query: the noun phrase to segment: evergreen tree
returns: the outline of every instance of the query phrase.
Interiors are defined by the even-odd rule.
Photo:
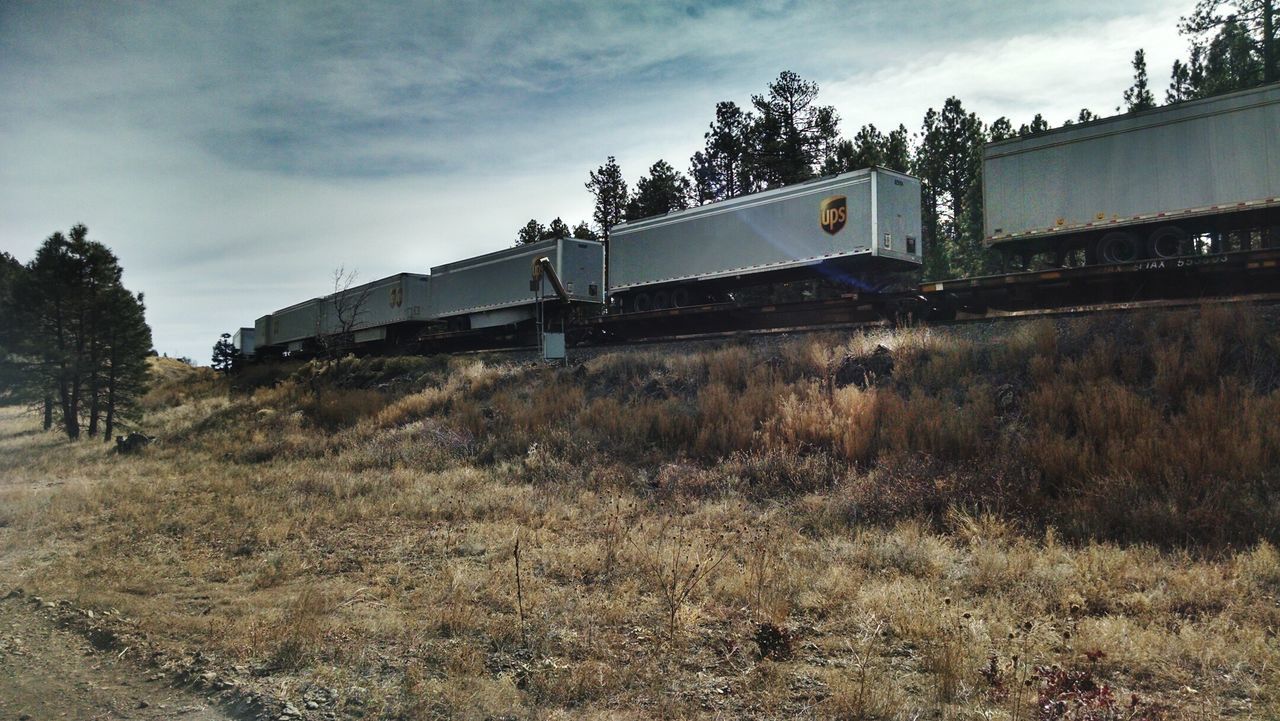
[[[627,186],[614,156],[609,156],[605,164],[589,174],[589,179],[585,186],[595,199],[593,218],[602,241],[607,244],[612,228],[622,221],[629,197]]]
[[[119,394],[119,380],[129,374],[139,374],[145,382],[146,354],[150,348],[150,331],[144,320],[141,301],[128,294],[121,283],[122,271],[115,256],[102,244],[88,240],[86,227],[77,224],[67,237],[57,232],[45,241],[28,267],[19,292],[27,309],[25,320],[19,325],[31,360],[22,378],[29,397],[40,397],[45,407],[46,428],[51,425],[55,404],[65,433],[72,439],[79,438],[85,428],[90,436],[98,434],[100,420],[105,416],[109,428],[122,409],[133,399]]]
[[[1017,135],[1009,118],[1002,116],[991,124],[988,135],[991,142],[996,142],[1012,138]]]
[[[696,201],[702,203],[737,197],[752,192],[756,189],[751,173],[752,128],[756,118],[750,113],[744,111],[731,101],[723,101],[716,104],[715,118],[704,135],[705,147],[691,158],[691,169]]]
[[[15,350],[15,345],[18,340],[18,306],[15,291],[25,271],[21,263],[7,252],[0,251],[0,360]]]
[[[1260,83],[1280,81],[1280,37],[1277,26],[1276,0],[1200,0],[1192,14],[1181,19],[1179,31],[1190,39],[1189,61],[1175,60],[1166,101],[1170,103],[1205,97],[1251,87]]]
[[[598,240],[599,236],[592,230],[586,222],[580,222],[572,228],[572,238],[582,240]]]
[[[819,173],[824,176],[829,176],[869,166],[859,165],[858,157],[859,153],[853,141],[846,139],[840,139],[834,146],[832,152],[823,162]]]
[[[26,270],[20,262],[8,253],[0,251],[0,399],[16,400],[15,396],[20,390],[24,359],[22,353],[23,335],[21,325],[23,311],[17,295],[17,288],[23,282]]]
[[[1144,49],[1139,49],[1135,53],[1132,63],[1134,74],[1134,84],[1124,92],[1123,96],[1127,112],[1138,112],[1151,109],[1156,106],[1154,97],[1148,86],[1148,76]]]
[[[872,124],[862,126],[852,141],[842,139],[835,144],[833,153],[824,160],[822,171],[823,175],[829,175],[876,166],[906,172],[910,165],[910,152],[907,129],[902,125],[887,135],[883,134]]]
[[[823,161],[822,174],[829,175],[882,165],[884,147],[887,143],[885,136],[876,129],[874,125],[863,125],[852,140],[842,139],[835,144],[833,152]]]
[[[994,261],[982,247],[980,218],[981,198],[981,149],[987,138],[982,123],[974,113],[966,113],[959,98],[952,97],[946,101],[941,112],[931,109],[926,113],[913,169],[922,182],[922,208],[926,277],[933,278],[980,274],[994,267]]]
[[[544,238],[548,232],[547,228],[534,219],[530,219],[517,233],[516,246],[534,243]]]
[[[548,227],[544,238],[554,238],[558,239],[571,237],[572,232],[568,225],[559,217],[557,217],[551,221]]]
[[[1027,137],[1039,134],[1048,131],[1051,127],[1047,120],[1039,113],[1037,113],[1030,124],[1024,124],[1019,127],[1017,134],[1020,137]]]
[[[911,151],[909,141],[909,134],[906,126],[901,124],[886,136],[882,148],[882,166],[903,173],[909,172],[911,161]]]
[[[104,441],[110,441],[120,420],[135,420],[140,414],[140,399],[147,389],[148,375],[148,357],[153,354],[151,330],[145,321],[145,307],[143,293],[132,294],[121,285],[110,289],[108,300],[114,322],[107,328],[108,364],[105,374],[106,410]],[[238,364],[241,357],[237,349],[235,355]]]
[[[239,353],[232,342],[232,337],[230,333],[222,333],[213,347],[211,362],[212,369],[225,374],[231,374],[238,366],[237,357]]]
[[[752,96],[752,104],[757,114],[754,124],[753,177],[759,178],[766,187],[778,187],[806,180],[814,176],[826,158],[835,154],[838,138],[838,117],[833,107],[817,105],[818,84],[802,79],[793,71],[783,71],[768,87],[768,94]]]
[[[636,183],[636,192],[627,205],[626,220],[633,221],[674,211],[688,208],[693,192],[689,179],[665,161],[660,159],[649,168],[649,177],[641,177]]]
[[[548,225],[543,225],[533,218],[517,232],[516,246],[524,245],[550,239],[570,238],[574,232],[561,218],[557,217]]]

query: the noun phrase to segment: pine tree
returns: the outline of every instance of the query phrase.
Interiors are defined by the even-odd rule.
[[[997,142],[1015,137],[1017,134],[1013,127],[1010,119],[1003,115],[991,124],[988,135],[991,142]]]
[[[979,274],[994,267],[994,261],[981,245],[981,223],[974,224],[981,207],[981,150],[987,138],[982,122],[972,113],[967,113],[957,97],[947,99],[941,112],[931,109],[926,113],[913,169],[922,182],[922,208],[926,277],[934,278]]]
[[[232,341],[231,333],[222,333],[213,347],[211,359],[211,366],[213,370],[229,375],[236,369],[238,352]]]
[[[146,391],[149,373],[147,359],[153,352],[151,331],[145,320],[145,307],[143,294],[134,295],[122,286],[115,286],[109,293],[107,302],[113,320],[106,332],[108,366],[105,373],[105,418],[104,441],[110,441],[120,420],[134,420],[140,415],[139,401]]]
[[[544,238],[554,238],[558,239],[571,237],[572,232],[568,225],[559,217],[555,217],[551,222],[548,227]]]
[[[572,228],[572,238],[580,240],[598,240],[599,236],[592,230],[586,222],[580,222]]]
[[[705,147],[691,158],[691,169],[696,201],[702,203],[737,197],[754,191],[757,187],[751,173],[752,128],[756,118],[730,101],[723,101],[716,104],[715,118],[704,135]]]
[[[28,267],[20,292],[27,310],[20,328],[29,361],[22,376],[27,395],[40,398],[45,408],[46,428],[50,426],[56,409],[65,433],[74,440],[85,431],[91,436],[98,434],[100,421],[105,417],[107,428],[111,428],[123,405],[131,401],[120,394],[120,379],[137,377],[136,386],[146,382],[145,354],[150,350],[150,330],[146,326],[140,299],[133,298],[121,283],[122,271],[115,256],[102,244],[88,240],[86,226],[76,225],[67,237],[57,232],[45,241]]]
[[[537,242],[543,238],[547,231],[546,227],[542,225],[535,219],[531,219],[518,231],[515,244],[518,246]]]
[[[1134,74],[1134,84],[1124,92],[1123,96],[1127,112],[1138,112],[1151,109],[1156,106],[1154,97],[1148,86],[1148,76],[1144,49],[1138,49],[1135,53],[1132,63]]]
[[[1280,31],[1275,0],[1200,0],[1191,15],[1181,18],[1179,32],[1191,40],[1188,61],[1176,60],[1173,66],[1171,84],[1166,94],[1167,102],[1177,102],[1249,88],[1261,83],[1280,81]]]
[[[774,82],[769,84],[767,94],[752,96],[752,104],[757,114],[753,129],[752,176],[761,179],[766,187],[778,187],[806,180],[814,176],[826,157],[834,155],[838,140],[838,116],[833,107],[817,105],[818,84],[802,79],[793,71],[782,71]]]
[[[900,124],[896,129],[892,131],[885,137],[882,149],[882,166],[903,173],[909,172],[911,160],[911,151],[909,141],[909,134],[905,125]]]
[[[593,218],[602,241],[607,244],[613,227],[622,222],[629,197],[627,186],[614,156],[609,156],[605,164],[589,174],[589,179],[585,186],[595,199]]]
[[[627,205],[626,220],[633,221],[674,211],[688,208],[693,192],[689,179],[665,161],[660,159],[651,166],[647,177],[641,177],[636,183],[636,192]]]
[[[1051,127],[1047,120],[1038,112],[1029,124],[1024,124],[1019,127],[1017,134],[1020,137],[1028,137],[1048,131]]]
[[[22,370],[24,366],[22,322],[24,313],[17,294],[18,287],[24,280],[26,269],[18,260],[6,252],[0,251],[0,398],[10,401],[19,400],[18,395],[21,391]]]
[[[824,161],[822,168],[822,175],[829,175],[876,166],[883,167],[902,172],[907,172],[910,165],[910,151],[907,128],[901,125],[887,135],[880,132],[874,125],[868,124],[861,127],[852,140],[842,139],[835,144],[833,152]]]

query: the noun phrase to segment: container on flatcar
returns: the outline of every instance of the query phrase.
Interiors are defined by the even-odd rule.
[[[551,261],[569,296],[571,303],[600,304],[604,303],[604,258],[602,245],[595,241],[566,238],[547,240],[507,249],[431,268],[430,279],[431,313],[433,318],[451,320],[456,326],[476,329],[516,323],[533,317],[536,298],[530,287],[533,264],[539,258],[546,257]]]
[[[1222,220],[1248,222],[1241,214],[1273,213],[1280,204],[1280,83],[1265,87],[1133,113],[986,145],[983,156],[984,233],[987,245],[1004,248],[1026,247],[1038,251],[1055,247],[1086,248],[1103,262],[1169,257],[1185,252],[1189,235],[1223,228]]]
[[[255,352],[255,328],[243,327],[238,329],[233,333],[232,340],[232,346],[244,357],[252,357]]]
[[[401,273],[348,288],[325,297],[321,305],[322,331],[327,334],[350,331],[354,343],[367,343],[387,340],[390,333],[400,326],[425,324],[430,318],[429,278],[426,274]]]
[[[272,314],[267,314],[256,319],[254,325],[255,349],[262,349],[273,345],[271,334],[272,324]]]
[[[275,311],[271,316],[269,337],[272,346],[293,352],[304,349],[308,341],[315,338],[320,327],[321,309],[324,301],[320,298],[315,298]]]
[[[916,178],[886,169],[874,168],[828,177],[618,225],[611,234],[608,251],[610,292],[637,297],[659,288],[687,288],[726,282],[741,283],[744,278],[764,282],[785,277],[822,277],[825,269],[835,274],[914,268],[922,263],[920,183]]]

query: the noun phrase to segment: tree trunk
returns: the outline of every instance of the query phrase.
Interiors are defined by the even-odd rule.
[[[107,391],[104,442],[109,442],[113,437],[115,413],[115,401],[117,378],[116,345],[116,340],[113,334],[112,341],[111,363],[107,378]]]
[[[1264,0],[1262,9],[1263,15],[1263,39],[1262,43],[1264,67],[1264,80],[1269,83],[1276,81],[1280,72],[1277,67],[1280,63],[1280,58],[1277,58],[1275,43],[1275,28],[1274,5],[1273,0]]]
[[[68,379],[64,377],[60,381],[60,396],[62,408],[64,429],[70,439],[78,439],[80,431],[78,412],[79,408],[79,392],[78,383],[68,383]],[[69,389],[68,385],[73,385]]]
[[[43,430],[47,431],[51,429],[53,424],[53,398],[51,393],[46,391],[43,401]]]
[[[109,386],[108,393],[108,397],[106,406],[104,442],[110,442],[113,435],[115,410],[114,403],[114,382]]]
[[[89,422],[87,431],[89,438],[96,437],[98,432],[99,420],[101,412],[97,374],[96,373],[90,378],[89,391]]]

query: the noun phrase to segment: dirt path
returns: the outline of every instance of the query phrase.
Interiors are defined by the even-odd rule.
[[[227,715],[199,695],[170,687],[161,680],[149,680],[136,668],[113,653],[97,651],[83,636],[58,628],[24,599],[0,600],[0,719],[40,721],[59,718],[84,720],[103,719],[124,720],[177,719],[183,721],[231,721],[235,717]]]

